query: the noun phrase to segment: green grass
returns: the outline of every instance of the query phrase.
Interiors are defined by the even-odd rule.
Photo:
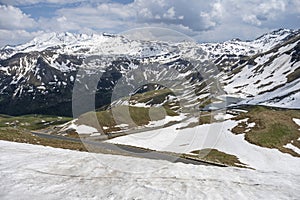
[[[146,103],[150,101],[151,101],[151,104],[159,104],[165,101],[166,97],[169,95],[174,95],[172,91],[169,89],[161,89],[159,90],[155,90],[139,94],[135,94],[134,96],[131,96],[130,100],[135,100],[137,102],[142,103]]]
[[[103,127],[108,127],[108,129],[102,130],[107,133],[114,131],[118,131],[121,129],[115,126],[118,124],[128,124],[128,128],[133,127],[147,125],[151,121],[163,120],[166,116],[177,116],[178,114],[174,111],[167,107],[161,106],[163,107],[151,107],[151,108],[128,106],[118,106],[109,110],[101,111],[94,113],[92,112],[86,113],[79,117],[78,123],[81,124],[89,125],[96,128],[98,124],[103,129]],[[93,119],[95,114],[98,120],[96,123]]]
[[[268,129],[266,129],[258,134],[247,134],[245,138],[251,141],[256,141],[256,143],[260,146],[268,147],[271,148],[275,148],[282,145],[285,141],[289,141],[292,139],[293,135],[293,131],[291,127],[289,127],[286,125],[278,123],[268,124]]]
[[[205,112],[205,113],[209,113],[209,114],[204,115],[204,114],[199,116],[199,125],[208,124],[215,122],[215,121],[212,115],[209,115],[211,114],[209,112]]]
[[[296,118],[300,119],[300,110],[277,109],[260,106],[253,106],[248,108],[247,107],[248,113],[243,113],[236,117],[235,120],[245,119],[248,118],[247,123],[255,122],[255,127],[251,128],[250,131],[245,133],[245,138],[248,142],[264,147],[271,148],[275,148],[285,153],[289,153],[294,156],[300,157],[300,155],[293,151],[282,146],[291,143],[296,147],[300,148],[300,142],[296,140],[300,137],[299,126],[291,119]],[[232,129],[232,133],[239,134],[243,133],[247,128],[247,124],[242,122]]]
[[[201,104],[199,106],[200,109],[203,109],[207,106],[213,103],[213,100],[209,97],[205,97],[207,98],[199,99],[198,100]]]
[[[176,111],[180,108],[176,107],[179,103],[175,101],[167,102],[161,106],[143,107],[137,107],[133,105],[136,103],[145,103],[149,102],[150,105],[158,104],[162,104],[166,99],[167,95],[174,95],[170,89],[161,89],[159,90],[155,90],[131,96],[130,99],[124,98],[130,102],[132,106],[118,106],[111,108],[107,107],[107,110],[99,110],[95,112],[89,112],[84,114],[80,116],[76,124],[82,124],[94,127],[100,131],[101,130],[106,134],[122,130],[116,125],[124,124],[128,125],[128,128],[132,128],[138,126],[148,125],[150,121],[155,121],[164,119],[167,116],[178,116],[178,113]]]
[[[212,149],[209,148],[205,149],[197,150],[190,152],[197,155],[194,156],[197,158],[198,158],[211,162],[223,164],[230,166],[243,167],[245,167],[245,164],[241,163],[237,157],[233,155],[228,154],[220,151],[216,149]]]
[[[72,120],[72,118],[64,117],[51,116],[41,115],[29,115],[19,116],[13,117],[15,116],[0,115],[0,127],[17,127],[24,128],[30,130],[34,130],[46,128],[53,125],[57,125],[65,123],[71,120]]]
[[[144,93],[132,95],[129,100],[134,107],[135,102],[136,103],[149,103],[149,105],[155,105],[164,103],[163,106],[170,117],[171,116],[177,115],[172,111],[175,111],[179,109],[179,102],[175,100],[176,101],[169,101],[165,102],[167,97],[167,96],[172,95],[170,96],[175,96],[173,92],[169,89],[159,89],[161,90],[157,90],[149,91]],[[174,107],[178,106],[177,107],[177,108]]]
[[[247,123],[243,121],[244,122],[239,122],[239,124],[232,129],[231,132],[235,134],[241,134],[245,132],[247,128]]]
[[[83,144],[78,142],[74,142],[62,140],[50,139],[42,138],[31,134],[28,130],[19,128],[13,128],[9,127],[3,128],[4,127],[0,128],[0,140],[13,141],[11,142],[25,143],[41,145],[54,147],[57,148],[71,149],[72,150],[87,151],[87,150]]]

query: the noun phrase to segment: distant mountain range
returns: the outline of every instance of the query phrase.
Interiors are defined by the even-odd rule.
[[[216,105],[210,104],[200,106],[213,92],[215,98],[223,99],[229,97],[235,99],[234,104],[246,104],[263,105],[287,108],[300,108],[300,30],[280,29],[271,33],[267,33],[252,41],[243,41],[235,39],[221,43],[200,43],[186,42],[176,43],[156,41],[129,40],[125,36],[104,34],[100,35],[92,35],[65,33],[53,33],[42,35],[25,44],[14,46],[7,46],[0,49],[0,113],[12,115],[19,115],[33,113],[72,116],[72,95],[75,82],[92,79],[101,76],[95,90],[87,83],[83,83],[83,94],[95,94],[95,108],[101,108],[112,103],[122,103],[122,98],[131,94],[126,91],[131,91],[135,94],[167,88],[177,88],[180,82],[181,88],[172,95],[185,99],[184,106],[188,108],[192,106],[203,109],[211,109]],[[180,81],[171,85],[165,82],[182,77]],[[219,86],[217,89],[213,86],[217,78]],[[166,95],[163,100],[170,100],[170,96]],[[120,85],[126,87],[122,89],[116,90]],[[156,85],[146,83],[161,83]],[[152,104],[161,103],[152,101]],[[226,106],[233,103],[229,101]],[[187,91],[193,92],[192,96]],[[138,103],[131,100],[133,104]]]

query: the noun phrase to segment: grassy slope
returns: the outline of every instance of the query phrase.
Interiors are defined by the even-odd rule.
[[[172,110],[167,107],[153,107],[149,108],[129,106],[119,106],[112,109],[103,111],[96,112],[97,121],[103,130],[103,127],[108,127],[108,129],[105,129],[104,132],[107,133],[114,131],[118,131],[121,129],[115,126],[118,124],[128,124],[128,127],[132,127],[145,125],[152,121],[160,120],[165,118],[165,115],[172,116],[177,116],[178,114]],[[89,125],[93,127],[97,127],[92,120],[95,114],[96,113],[90,112],[79,117],[78,124],[84,124]]]
[[[130,101],[134,100],[135,101],[139,103],[146,103],[148,102],[152,104],[159,104],[163,102],[165,102],[164,101],[168,95],[173,95],[172,91],[169,89],[159,89],[161,90],[157,90],[149,91],[144,93],[138,94],[136,94],[130,98]]]
[[[0,115],[0,127],[15,127],[24,128],[30,130],[34,130],[46,128],[53,125],[57,125],[65,123],[71,120],[73,118],[63,117],[52,116],[40,115],[32,115],[16,116],[16,117],[5,115]]]
[[[274,148],[286,153],[290,153],[291,155],[300,157],[300,155],[293,151],[284,147],[282,147],[288,143],[292,143],[296,147],[300,148],[300,142],[297,140],[300,136],[299,126],[291,119],[296,118],[300,119],[300,110],[289,110],[269,108],[260,106],[256,106],[248,108],[247,107],[248,113],[242,113],[234,119],[236,120],[244,119],[249,118],[246,124],[242,122],[232,129],[232,132],[236,134],[244,133],[247,128],[247,124],[254,122],[256,127],[251,128],[250,131],[245,133],[245,139],[249,142],[263,147]]]
[[[84,145],[80,143],[74,142],[43,138],[33,135],[29,132],[32,130],[35,130],[47,128],[51,126],[65,123],[71,120],[72,118],[52,116],[38,115],[31,115],[17,116],[17,117],[5,115],[0,115],[0,140],[4,140],[23,143],[37,144],[41,145],[74,150],[87,151]]]
[[[82,143],[76,142],[66,141],[51,139],[42,138],[37,136],[32,135],[29,131],[24,129],[7,127],[5,128],[1,127],[3,128],[0,128],[0,140],[3,140],[16,142],[23,143],[36,144],[40,145],[49,146],[57,148],[71,149],[72,150],[87,151],[85,147]]]
[[[190,152],[194,154],[195,154],[195,158],[199,158],[203,160],[205,160],[211,162],[223,164],[230,166],[242,167],[246,165],[242,163],[241,163],[237,157],[233,155],[227,154],[216,149],[200,149],[202,150],[197,150]]]

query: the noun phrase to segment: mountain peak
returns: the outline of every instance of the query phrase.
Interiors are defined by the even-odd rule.
[[[289,35],[294,35],[298,32],[300,31],[298,30],[288,29],[284,29],[283,28],[275,30],[274,30],[268,33],[266,33],[255,39],[256,40],[267,39],[274,38],[278,37],[276,38],[283,38]]]

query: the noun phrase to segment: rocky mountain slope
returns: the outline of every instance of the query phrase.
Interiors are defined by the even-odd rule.
[[[54,33],[42,35],[23,45],[3,47],[0,51],[0,113],[16,115],[35,113],[62,115],[72,116],[72,96],[74,101],[74,95],[73,86],[78,82],[77,93],[95,95],[95,107],[100,108],[111,103],[122,103],[122,98],[149,91],[165,87],[169,88],[179,100],[181,110],[208,108],[211,101],[205,101],[209,98],[228,101],[226,105],[232,103],[227,97],[235,98],[234,103],[271,105],[273,106],[299,108],[299,79],[299,42],[300,32],[291,30],[282,29],[266,34],[252,41],[241,41],[236,39],[221,43],[213,43],[199,44],[190,42],[172,43],[171,42],[130,40],[123,36],[105,34],[99,35],[91,35],[64,33],[60,34]],[[167,103],[171,95],[167,95],[156,104]],[[146,89],[150,83],[157,83],[158,88]],[[73,106],[80,105],[84,98],[76,102]],[[89,111],[90,107],[79,111],[83,113]],[[142,102],[130,101],[134,104]],[[217,106],[211,104],[211,108]]]
[[[300,64],[299,59],[300,31],[281,29],[262,36],[252,41],[242,41],[235,39],[221,43],[167,42],[161,41],[131,40],[124,36],[103,34],[99,35],[79,35],[67,33],[59,34],[55,33],[43,35],[25,44],[13,47],[8,45],[0,50],[0,113],[15,115],[34,113],[73,116],[74,120],[61,125],[51,126],[44,132],[70,137],[79,137],[85,141],[99,142],[105,140],[105,143],[126,145],[165,152],[183,154],[194,159],[204,159],[229,165],[256,169],[277,171],[296,168],[290,165],[300,156],[299,113]],[[3,115],[3,126],[19,125],[14,119]],[[36,122],[39,126],[49,122],[42,120]],[[211,152],[207,157],[203,156],[203,152]]]

